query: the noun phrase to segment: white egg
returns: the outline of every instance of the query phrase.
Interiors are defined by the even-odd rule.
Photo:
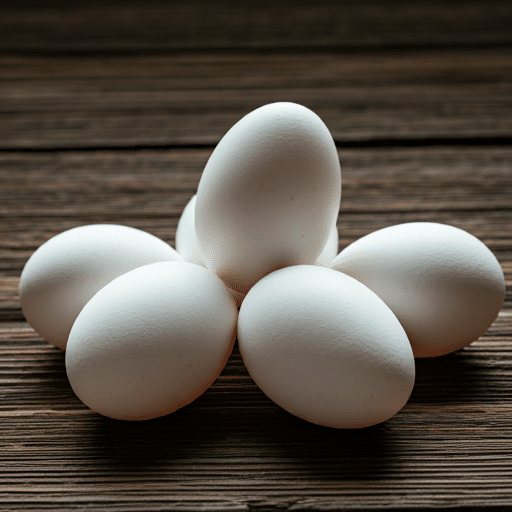
[[[69,333],[76,318],[89,299],[104,286],[117,277],[140,266],[161,261],[182,261],[181,256],[169,245],[155,236],[140,230],[122,225],[98,224],[74,228],[59,234],[42,244],[28,260],[21,275],[20,286],[20,298],[23,314],[28,322],[47,342],[65,350]]]
[[[266,105],[248,114],[229,130],[214,150],[204,170],[198,187],[195,219],[197,237],[207,264],[230,288],[245,293],[262,277],[275,269],[291,265],[315,263],[327,243],[331,229],[338,215],[341,191],[341,176],[337,150],[328,129],[319,117],[307,108],[296,104],[283,102]]]
[[[315,263],[317,265],[327,267],[331,267],[332,262],[338,253],[339,243],[339,233],[337,228],[336,223],[331,227],[329,238],[322,252]]]
[[[195,194],[187,204],[180,218],[177,229],[176,236],[176,247],[177,251],[186,261],[206,267],[205,260],[198,242],[195,230],[195,206],[197,197]],[[230,288],[229,289],[238,307],[240,306],[246,293],[238,292]]]
[[[119,277],[100,290],[81,311],[70,333],[66,355],[66,370],[71,385],[78,398],[94,411],[111,418],[129,420],[144,420],[168,414],[189,403],[203,393],[217,377],[225,365],[233,346],[236,331],[237,309],[231,294],[219,278],[203,267],[186,262],[161,262],[138,268]]]
[[[179,220],[176,233],[176,250],[184,259],[186,261],[206,267],[200,245],[197,240],[195,228],[195,207],[197,196],[195,194],[187,204]]]
[[[205,260],[198,242],[195,229],[195,208],[197,196],[195,194],[187,204],[180,218],[177,229],[176,236],[176,250],[186,261],[206,267]],[[338,253],[339,239],[339,233],[335,222],[331,227],[329,237],[325,246],[322,252],[315,263],[317,265],[329,267]],[[239,308],[246,294],[242,292],[238,292],[230,288],[230,290]]]
[[[414,385],[415,365],[411,348],[404,330],[389,308],[373,292],[357,281],[343,274],[324,267],[299,265],[280,269],[262,278],[248,293],[240,309],[238,323],[238,340],[243,360],[252,378],[267,396],[290,413],[316,424],[339,428],[359,428],[382,422],[392,417],[406,404]]]
[[[443,355],[464,347],[482,335],[490,326],[499,313],[505,297],[505,282],[503,273],[497,260],[490,250],[479,240],[467,232],[452,226],[435,223],[408,223],[388,227],[372,233],[351,244],[336,257],[332,264],[332,268],[356,279],[374,291],[391,309],[399,319],[407,333],[416,357],[429,357]]]

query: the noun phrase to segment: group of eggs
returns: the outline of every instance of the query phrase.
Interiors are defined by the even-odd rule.
[[[115,419],[140,420],[166,415],[194,400],[208,388],[224,367],[237,337],[243,360],[253,380],[270,399],[290,413],[316,424],[340,428],[366,427],[390,419],[405,405],[414,387],[416,357],[440,356],[464,347],[487,331],[502,307],[506,284],[498,261],[483,243],[462,229],[435,223],[409,223],[384,228],[359,239],[339,253],[337,224],[341,192],[341,175],[337,151],[329,131],[319,117],[305,107],[291,103],[273,103],[251,112],[230,129],[214,150],[204,170],[196,193],[181,215],[176,236],[176,250],[151,234],[125,226],[102,224],[77,227],[49,239],[29,258],[20,278],[21,307],[28,322],[46,341],[65,350],[67,376],[76,395],[94,411]]]

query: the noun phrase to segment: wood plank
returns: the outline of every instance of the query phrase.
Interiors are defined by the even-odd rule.
[[[345,431],[318,427],[287,414],[265,397],[249,377],[236,346],[227,365],[214,385],[193,403],[171,415],[148,422],[133,423],[111,420],[91,412],[75,397],[66,378],[63,352],[46,344],[26,323],[0,324],[0,420],[2,427],[0,442],[0,500],[4,510],[14,510],[22,504],[24,510],[75,510],[86,506],[96,510],[211,510],[248,509],[306,511],[347,509],[362,507],[408,507],[413,508],[464,505],[480,510],[489,505],[511,504],[512,494],[510,487],[512,446],[510,419],[512,412],[512,309],[504,310],[483,338],[464,349],[444,357],[417,361],[417,377],[413,394],[404,409],[388,422],[366,429]]]
[[[390,4],[372,0],[366,2],[322,0],[307,2],[282,1],[278,3],[267,0],[242,5],[234,0],[223,0],[213,3],[202,0],[163,2],[148,0],[144,2],[111,0],[97,1],[43,2],[20,0],[4,2],[0,19],[0,48],[4,51],[63,52],[76,51],[142,51],[206,49],[259,49],[316,48],[351,49],[414,46],[512,44],[511,26],[512,8],[508,0],[489,0],[485,3],[477,0],[444,2],[440,0],[410,2],[398,0]]]
[[[59,58],[39,58],[4,56],[0,58],[0,149],[114,147],[216,144],[229,128],[250,111],[265,104],[278,101],[293,101],[309,107],[322,118],[338,143],[379,140],[381,144],[404,139],[447,139],[503,137],[509,139],[512,132],[512,49],[478,50],[351,55],[329,54],[279,54],[275,55],[213,54],[158,56]]]

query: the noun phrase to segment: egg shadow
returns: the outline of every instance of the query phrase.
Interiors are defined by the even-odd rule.
[[[91,415],[87,439],[88,446],[81,447],[88,452],[88,459],[116,474],[124,474],[126,479],[131,474],[158,472],[167,479],[186,479],[205,478],[211,470],[210,478],[217,477],[215,465],[228,464],[233,471],[242,470],[246,467],[248,454],[252,464],[265,466],[267,471],[292,475],[298,478],[345,479],[368,479],[386,471],[395,463],[389,442],[395,434],[384,424],[362,429],[337,429],[315,425],[292,415],[276,405],[256,386],[241,363],[239,352],[236,346],[230,362],[222,374],[223,378],[192,403],[169,415],[147,421],[135,422],[115,420],[98,415]],[[202,467],[199,472],[194,473],[193,467]],[[204,463],[211,460],[211,469]]]
[[[96,414],[91,415],[88,425],[87,446],[83,445],[81,450],[86,450],[90,461],[96,460],[98,465],[126,474],[130,472],[147,473],[164,470],[168,478],[182,478],[184,474],[194,479],[194,470],[187,471],[187,467],[201,466],[200,476],[204,478],[208,472],[205,468],[205,460],[222,461],[239,457],[245,447],[258,437],[258,427],[261,423],[260,410],[263,401],[269,401],[250,379],[242,362],[236,345],[226,366],[212,386],[191,403],[166,416],[143,421],[125,421],[112,419]],[[212,474],[216,471],[212,462]]]
[[[249,467],[253,480],[266,481],[265,472],[301,481],[318,480],[357,486],[359,481],[378,481],[406,464],[407,453],[403,449],[403,426],[415,429],[422,413],[399,414],[384,423],[361,429],[337,429],[315,425],[293,416],[276,405],[262,393],[250,377],[243,363],[236,343],[227,365],[214,385],[192,403],[167,416],[146,421],[135,422],[114,420],[91,412],[75,397],[66,377],[63,351],[51,351],[39,369],[42,382],[27,385],[23,399],[34,393],[34,404],[43,409],[82,411],[86,414],[70,415],[63,429],[62,414],[54,422],[86,473],[77,473],[76,483],[85,482],[91,470],[107,484],[111,480],[142,488],[150,479],[163,480],[170,484],[177,481],[197,482],[224,478],[223,471],[235,478]],[[430,407],[475,403],[475,397],[483,395],[492,376],[491,361],[476,348],[471,346],[445,356],[416,360],[416,384],[408,404]],[[481,364],[480,356],[486,360],[486,364]],[[261,466],[261,476],[256,473]]]
[[[415,415],[399,414],[384,423],[361,429],[337,429],[315,425],[294,416],[274,404],[254,383],[243,364],[236,344],[227,365],[214,385],[192,403],[167,416],[139,422],[115,420],[93,413],[70,417],[74,448],[83,464],[102,475],[104,481],[122,476],[126,483],[141,485],[141,475],[173,481],[219,478],[218,467],[229,465],[234,474],[249,464],[265,466],[265,470],[301,480],[316,479],[333,482],[377,481],[404,464],[403,437],[402,426],[414,427]],[[442,357],[416,360],[417,375],[416,384],[408,404],[430,407],[474,402],[474,397],[484,393],[489,375],[485,365],[479,365],[473,349],[468,348]],[[53,383],[48,388],[48,405],[58,397],[62,408],[88,410],[73,394],[65,375],[63,352],[56,351],[51,371]]]
[[[209,433],[205,435],[204,423],[206,419],[196,411],[183,409],[167,416],[145,421],[126,421],[116,420],[97,415],[91,423],[87,437],[88,447],[81,447],[89,451],[89,460],[95,459],[100,465],[124,474],[135,470],[139,473],[146,473],[166,467],[170,470],[178,463],[196,459],[205,445],[213,444],[212,433],[216,430],[211,425],[210,419]]]
[[[339,429],[315,425],[295,417],[286,413],[287,417],[283,417],[280,423],[282,441],[279,445],[279,451],[280,459],[288,464],[295,474],[309,480],[314,479],[325,481],[354,481],[379,479],[399,463],[401,452],[397,450],[395,441],[398,432],[385,423],[358,429]]]
[[[76,397],[67,378],[65,367],[65,352],[54,348],[38,368],[39,381],[33,384],[29,383],[17,395],[29,405],[32,394],[35,408],[52,411],[57,414],[51,421],[55,421],[55,436],[71,446],[75,457],[82,467],[99,472],[107,481],[110,475],[121,474],[128,478],[138,476],[165,468],[171,477],[178,465],[203,458],[204,451],[224,445],[229,434],[229,421],[214,389],[208,390],[194,402],[166,416],[144,421],[126,421],[112,419],[93,412]],[[27,374],[27,380],[33,379],[33,374]]]
[[[239,432],[244,428],[247,434],[261,447],[265,447],[264,452],[260,447],[260,453],[265,456],[266,460],[275,461],[279,469],[286,470],[287,475],[293,474],[296,478],[344,481],[355,480],[376,479],[398,463],[400,451],[396,449],[395,440],[397,436],[396,428],[390,428],[389,422],[358,429],[341,429],[317,425],[292,415],[271,401],[256,385],[251,379],[253,390],[244,415],[244,423],[238,426]],[[246,392],[243,399],[247,400],[249,396]]]
[[[475,399],[485,394],[492,376],[489,364],[481,364],[474,348],[467,347],[458,351],[441,357],[416,359],[416,382],[410,398],[404,409],[404,414],[399,413],[387,421],[370,427],[358,429],[337,429],[315,425],[295,417],[280,409],[275,411],[276,420],[273,432],[265,432],[267,442],[273,442],[281,463],[289,465],[297,476],[332,481],[353,481],[378,480],[408,464],[408,455],[402,447],[408,440],[412,429],[424,428],[423,422],[426,417],[405,413],[405,408],[419,406],[430,411],[452,405],[474,405]]]
[[[263,464],[270,471],[301,479],[320,479],[324,481],[352,482],[378,480],[404,464],[403,435],[401,427],[411,421],[411,416],[398,414],[384,423],[361,429],[338,429],[316,425],[296,417],[274,404],[254,383],[243,364],[236,344],[227,365],[214,385],[192,403],[167,416],[146,421],[135,422],[115,420],[92,414],[87,421],[88,435],[82,437],[82,449],[87,452],[89,463],[113,474],[122,474],[129,479],[134,475],[157,473],[169,480],[187,479],[218,478],[216,464],[229,464],[234,472],[243,469],[248,452],[256,465]],[[416,360],[417,374],[416,384],[408,404],[432,407],[453,403],[470,402],[485,388],[485,375],[480,366],[474,364],[475,355],[462,350],[442,357]]]
[[[144,421],[126,421],[113,419],[99,415],[94,415],[89,430],[87,439],[90,451],[101,465],[125,474],[135,471],[139,474],[165,470],[165,474],[170,478],[174,475],[193,477],[194,471],[187,472],[187,467],[204,464],[205,453],[222,456],[224,446],[228,444],[233,428],[230,424],[230,416],[217,404],[212,405],[212,393],[208,391],[193,402],[168,415]]]
[[[419,358],[415,359],[416,367],[416,379],[414,389],[409,401],[410,405],[435,406],[474,404],[475,398],[480,397],[485,393],[489,380],[492,376],[489,372],[489,364],[479,364],[477,357],[471,347],[467,347],[443,356],[428,358]]]

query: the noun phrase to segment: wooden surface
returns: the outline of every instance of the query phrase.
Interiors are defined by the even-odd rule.
[[[508,1],[399,2],[261,2],[250,8],[234,2],[179,1],[103,2],[3,2],[0,23],[0,510],[191,511],[303,512],[345,510],[427,510],[439,508],[469,511],[512,510],[512,4]],[[418,361],[415,391],[404,409],[388,422],[362,430],[335,430],[306,423],[281,410],[261,393],[246,372],[237,347],[215,385],[193,403],[167,417],[140,423],[112,421],[89,410],[74,396],[66,377],[63,352],[45,343],[24,320],[19,303],[18,282],[25,262],[44,241],[69,228],[92,223],[117,223],[143,229],[173,244],[180,212],[195,192],[205,163],[220,138],[238,119],[259,106],[274,101],[295,101],[318,112],[336,139],[342,168],[343,190],[339,220],[340,249],[369,232],[390,225],[412,221],[435,221],[461,227],[481,239],[499,259],[507,280],[507,296],[502,311],[488,332],[468,347],[448,356]]]

